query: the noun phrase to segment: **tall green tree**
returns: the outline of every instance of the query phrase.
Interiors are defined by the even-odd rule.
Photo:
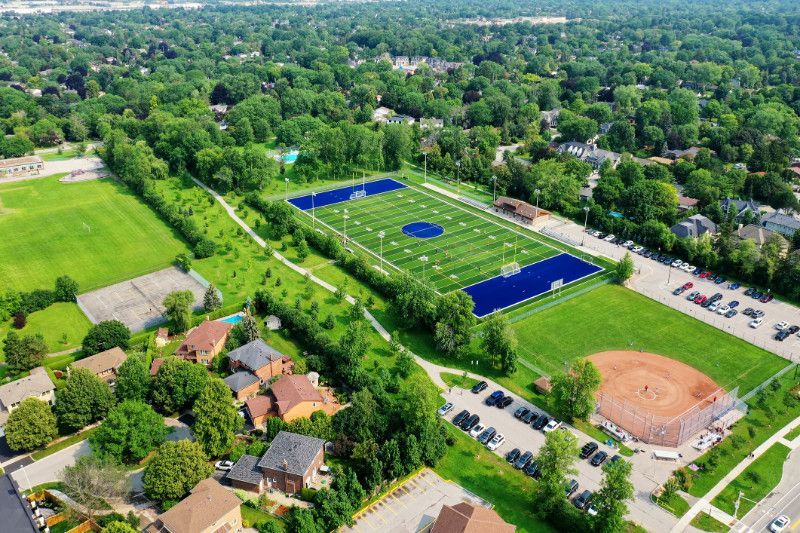
[[[408,160],[411,154],[411,138],[409,128],[403,125],[397,124],[389,124],[384,128],[383,145],[383,157],[385,165],[388,170],[397,170],[401,168],[404,161]]]
[[[16,373],[30,370],[40,365],[48,351],[43,335],[39,333],[31,335],[27,334],[23,336],[19,336],[14,330],[9,331],[4,341],[4,351],[7,365],[11,371]]]
[[[115,392],[118,401],[132,400],[145,401],[148,399],[151,382],[151,377],[147,366],[144,361],[144,354],[135,353],[131,353],[127,359],[123,362],[119,369],[116,377]]]
[[[114,403],[114,395],[107,383],[93,374],[90,370],[79,368],[71,371],[64,387],[57,391],[54,411],[58,419],[59,425],[70,431],[78,430],[93,422],[104,418]]]
[[[619,533],[626,530],[625,514],[629,511],[626,502],[633,500],[634,494],[634,487],[630,480],[632,469],[631,463],[624,460],[613,462],[607,462],[603,467],[603,477],[600,490],[593,495],[592,503],[598,513],[594,521],[596,530],[605,533]]]
[[[629,252],[626,252],[625,256],[619,261],[615,267],[615,275],[617,282],[623,284],[633,276],[635,268],[632,257]]]
[[[556,375],[552,379],[552,393],[560,416],[567,420],[586,420],[595,409],[595,395],[602,381],[600,373],[592,362],[587,359],[583,358],[572,362],[569,370],[565,373]]]
[[[119,347],[125,350],[129,345],[131,332],[122,322],[115,320],[102,321],[90,328],[83,340],[82,345],[82,351],[87,355],[92,355],[115,347]]]
[[[56,278],[55,287],[55,300],[62,302],[75,302],[79,288],[78,283],[67,275]]]
[[[163,413],[172,413],[190,407],[203,389],[208,379],[208,373],[205,367],[184,360],[176,357],[168,357],[161,366],[152,382],[151,395],[153,404]]]
[[[462,291],[454,291],[438,298],[436,310],[437,321],[434,338],[438,349],[448,355],[456,355],[461,353],[469,344],[471,337],[471,329],[475,325],[476,319],[473,313],[474,303],[471,297]]]
[[[204,294],[203,307],[205,312],[209,312],[213,311],[222,307],[222,299],[218,290],[214,285],[215,284],[210,284]]]
[[[210,476],[213,472],[213,467],[208,464],[206,455],[199,444],[188,440],[168,441],[159,447],[156,453],[144,469],[142,484],[147,497],[160,503],[169,502],[176,502],[188,494],[190,490],[202,480]]]
[[[180,333],[187,331],[191,324],[191,307],[194,302],[194,294],[188,290],[182,291],[173,291],[166,296],[163,302],[165,309],[164,314],[166,318],[172,322],[173,332]]]
[[[163,443],[168,433],[163,417],[155,412],[148,404],[138,401],[127,400],[110,410],[107,417],[95,432],[90,436],[89,441],[93,452],[99,457],[127,464],[137,463],[143,459],[154,449]]]
[[[535,489],[541,510],[546,514],[551,512],[561,505],[566,502],[565,485],[569,476],[575,476],[578,472],[574,465],[579,453],[577,438],[569,431],[552,431],[546,434],[545,441],[536,458],[542,475]]]
[[[504,314],[496,312],[490,315],[484,324],[481,341],[482,348],[491,357],[493,361],[499,360],[505,374],[512,374],[516,369],[516,338],[514,332],[509,327],[508,320]]]
[[[207,383],[195,403],[193,409],[196,419],[192,429],[195,437],[207,455],[212,458],[220,456],[228,450],[233,443],[236,431],[242,427],[242,420],[234,405],[230,389],[220,378],[212,378]]]
[[[37,398],[27,398],[9,415],[5,427],[5,433],[8,447],[16,451],[29,451],[44,446],[53,440],[57,436],[56,419],[49,405],[45,402]]]

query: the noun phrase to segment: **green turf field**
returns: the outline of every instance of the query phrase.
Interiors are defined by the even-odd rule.
[[[749,391],[789,363],[785,360],[704,323],[649,299],[628,289],[614,285],[606,285],[512,324],[518,339],[518,355],[538,372],[550,375],[563,371],[566,362],[601,351],[620,349],[642,350],[676,359],[697,368],[728,390],[738,385],[740,394]]]
[[[75,303],[57,302],[43,310],[32,313],[27,318],[27,325],[22,330],[14,330],[20,335],[35,334],[39,333],[43,335],[50,353],[54,353],[79,347],[82,341],[92,324]],[[8,331],[12,329],[10,323],[0,324],[0,339],[5,337]],[[4,359],[0,341],[0,362]],[[66,334],[66,343],[64,338]]]
[[[372,254],[377,265],[380,261],[381,251],[379,232],[384,231],[382,254],[386,270],[393,268],[406,271],[421,279],[428,279],[439,293],[446,293],[500,275],[502,265],[516,261],[522,267],[557,255],[560,251],[538,240],[528,231],[514,231],[491,220],[490,215],[480,216],[458,206],[456,201],[448,201],[414,188],[409,187],[314,209],[316,219],[333,229]],[[403,234],[402,227],[418,220],[441,225],[446,232],[441,236],[429,239],[421,239]]]
[[[178,253],[187,252],[187,247],[157,215],[123,186],[110,179],[68,184],[60,183],[57,176],[0,185],[0,257],[0,286],[21,290],[51,288],[57,276],[67,274],[79,282],[81,292],[104,286],[167,267]]]

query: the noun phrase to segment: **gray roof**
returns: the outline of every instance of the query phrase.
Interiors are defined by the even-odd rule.
[[[321,439],[302,435],[285,431],[281,431],[276,435],[267,451],[257,464],[261,468],[267,468],[275,470],[283,470],[296,475],[304,475],[323,446],[325,441]]]
[[[249,372],[237,372],[223,379],[223,380],[233,392],[238,392],[251,385],[260,381],[258,377]]]
[[[263,473],[258,467],[259,458],[251,455],[243,455],[236,463],[226,475],[228,479],[256,485],[263,479]]]
[[[0,509],[2,509],[2,518],[4,531],[12,531],[16,533],[26,533],[24,532],[38,533],[39,529],[35,527],[31,517],[32,512],[30,508],[19,495],[18,486],[12,480],[9,475],[0,477]]]
[[[273,361],[282,359],[284,355],[268,345],[264,340],[259,338],[236,349],[231,351],[228,355],[229,361],[236,362],[245,367],[255,371],[268,365]]]
[[[675,235],[682,238],[687,237],[698,237],[706,233],[717,234],[717,228],[715,223],[703,215],[698,214],[692,216],[670,228]]]
[[[0,403],[6,411],[9,406],[16,404],[29,397],[37,397],[47,392],[55,389],[55,386],[42,366],[30,370],[30,375],[4,385],[0,387]]]
[[[725,198],[720,203],[722,210],[727,213],[734,210],[737,217],[742,215],[745,211],[749,210],[758,216],[760,204],[753,200],[748,200]]]
[[[776,212],[763,217],[762,221],[764,224],[769,223],[789,228],[795,230],[800,230],[800,220],[792,216]]]

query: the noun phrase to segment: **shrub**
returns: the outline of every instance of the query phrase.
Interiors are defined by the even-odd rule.
[[[20,311],[14,315],[13,325],[15,329],[20,329],[24,328],[27,322],[27,317],[25,313]]]

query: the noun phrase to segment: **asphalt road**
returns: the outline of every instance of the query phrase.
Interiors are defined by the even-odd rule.
[[[766,531],[771,521],[778,516],[785,515],[791,519],[790,526],[784,531],[800,532],[800,450],[794,449],[784,464],[783,477],[777,487],[741,520],[741,524],[733,530],[742,532],[749,531],[761,532]]]
[[[18,468],[11,473],[12,478],[18,483],[23,490],[26,490],[33,486],[48,482],[57,481],[61,479],[62,474],[64,467],[74,465],[78,458],[82,456],[87,455],[91,452],[88,442],[86,440],[25,466],[24,468]]]

